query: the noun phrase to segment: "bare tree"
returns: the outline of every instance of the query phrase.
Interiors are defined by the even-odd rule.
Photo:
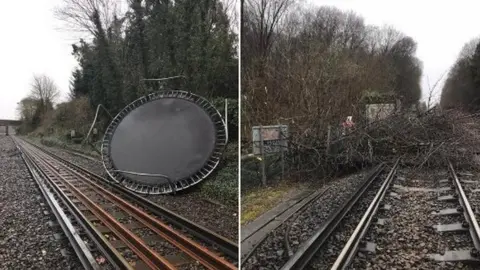
[[[30,97],[26,97],[19,102],[17,108],[17,113],[22,120],[31,121],[31,119],[33,119],[35,112],[37,108],[37,104],[36,100]]]
[[[260,30],[265,31],[265,27],[268,16],[265,9],[272,8],[273,2],[247,1],[244,12],[248,22],[242,30],[242,90],[247,98],[242,101],[242,126],[243,138],[249,139],[250,126],[262,123],[286,123],[299,133],[290,133],[291,139],[305,146],[321,141],[328,126],[337,127],[349,114],[356,119],[366,118],[364,102],[384,95],[388,97],[405,92],[409,98],[405,104],[415,103],[420,93],[419,75],[421,70],[421,65],[414,56],[416,44],[402,33],[390,27],[373,27],[366,25],[363,18],[351,12],[344,12],[334,7],[309,8],[301,5],[290,5],[273,28],[273,33],[264,55],[258,51],[258,44],[262,44]],[[407,92],[403,90],[412,88]]]
[[[381,54],[385,54],[389,53],[393,46],[400,40],[405,37],[405,35],[391,26],[385,25],[381,27],[373,26],[367,26],[368,36],[367,38],[370,50],[371,51],[377,51]]]
[[[87,32],[93,35],[97,35],[97,29],[95,22],[94,14],[98,12],[103,29],[108,29],[112,24],[112,23],[119,13],[119,8],[118,1],[114,0],[63,0],[63,5],[55,9],[55,16],[60,20],[65,22],[69,28],[81,32]]]
[[[34,75],[31,86],[32,86],[30,97],[35,100],[38,100],[42,106],[52,105],[60,95],[58,88],[54,82],[51,78],[45,75]]]
[[[239,32],[239,1],[237,0],[221,0],[220,1],[223,5],[224,10],[225,8],[225,12],[230,20],[230,26],[232,30],[233,31],[237,33]]]
[[[433,106],[435,101],[436,102],[438,102],[439,96],[438,90],[437,92],[436,90],[440,83],[443,79],[446,74],[447,74],[448,70],[443,73],[442,74],[433,85],[434,86],[430,86],[430,83],[428,75],[427,78],[427,82],[429,89],[429,94],[426,105],[426,109],[431,109]],[[433,99],[434,102],[432,102]]]
[[[480,37],[476,37],[465,44],[462,48],[458,58],[461,59],[465,58],[469,58],[473,56],[478,43],[480,42]]]
[[[465,44],[461,50],[457,59],[449,71],[441,92],[440,105],[445,108],[456,107],[460,107],[464,109],[473,109],[476,107],[473,106],[477,91],[475,85],[472,70],[472,60],[474,56],[476,47],[479,44],[480,38],[476,37]]]
[[[241,20],[246,20],[245,23],[249,23],[251,28],[253,31],[254,40],[258,42],[256,45],[258,50],[261,55],[265,55],[272,44],[273,35],[283,15],[294,2],[295,4],[295,0],[249,0],[245,1],[244,18]]]

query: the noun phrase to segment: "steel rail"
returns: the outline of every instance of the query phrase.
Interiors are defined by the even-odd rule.
[[[42,171],[23,148],[18,141],[16,142],[18,147],[22,152],[24,156],[37,171],[42,179],[46,179],[45,182],[53,188],[53,190],[60,200],[67,208],[70,213],[81,226],[85,231],[89,238],[89,239],[93,241],[98,249],[115,268],[116,269],[124,269],[133,270],[130,264],[117,252],[106,238],[94,228],[94,227],[83,214],[74,204],[60,188],[57,184],[49,180],[47,175]]]
[[[324,222],[314,235],[304,242],[289,260],[280,270],[286,270],[293,269],[297,270],[304,269],[309,263],[316,253],[323,245],[332,234],[345,216],[365,192],[371,184],[379,175],[384,169],[385,165],[382,163],[375,168],[366,178],[364,182],[350,198],[336,211],[330,215],[326,222]]]
[[[307,205],[321,197],[328,191],[330,190],[331,186],[330,186],[326,188],[326,189],[316,196],[308,201],[295,213],[291,214],[293,215],[294,214],[298,215],[293,219],[293,221],[288,224],[285,232],[284,239],[284,244],[287,250],[288,257],[293,255],[293,251],[289,240],[290,233],[293,225],[304,211],[306,211],[307,207]]]
[[[351,236],[335,262],[330,270],[345,269],[350,265],[357,252],[361,241],[368,229],[383,199],[394,177],[393,177],[395,173],[399,163],[400,159],[398,158],[392,168],[379,190],[374,198]]]
[[[48,189],[47,185],[43,182],[38,170],[29,158],[25,156],[25,155],[14,139],[12,139],[21,155],[31,176],[35,181],[51,210],[58,222],[62,230],[66,236],[79,260],[83,267],[88,270],[92,269],[97,270],[101,269],[85,243],[80,237],[77,230],[74,227],[72,223],[60,205],[55,199],[54,194]]]
[[[201,263],[209,269],[236,269],[234,265],[228,262],[197,243],[189,239],[163,223],[112,193],[93,181],[75,171],[64,164],[60,163],[64,170],[68,171],[81,180],[91,188],[132,216],[147,227],[187,254]],[[53,165],[54,158],[49,156],[36,148],[38,158],[47,166],[54,170],[53,173],[62,178],[64,177],[58,172],[62,169]],[[111,222],[112,226],[111,230],[117,230],[118,233],[124,234],[127,236],[122,240],[127,241],[131,238],[135,238],[137,236],[126,234],[118,225],[113,217],[109,220],[105,220],[104,223]],[[77,191],[75,186],[64,179],[65,183],[69,185],[72,190],[88,205],[95,208],[97,206],[79,191]],[[156,255],[150,252],[147,247],[138,244],[131,247],[134,251],[136,247],[140,251],[150,253],[145,259]],[[168,267],[168,263],[159,256],[156,263],[149,265],[153,268],[157,264],[164,264],[163,267]],[[102,214],[102,209],[98,207],[97,211],[91,211]],[[50,162],[46,161],[50,158]],[[145,262],[148,264],[148,260]]]
[[[297,211],[293,212],[286,217],[284,221],[287,221],[295,215],[298,215],[302,213],[312,201],[314,201],[325,194],[330,188],[330,186],[315,196],[309,199],[307,198],[315,192],[313,192],[295,204],[291,206],[272,217],[268,223],[253,232],[243,239],[246,240],[260,230],[269,223],[273,221],[283,214],[288,211],[292,208],[299,204],[303,204]],[[268,238],[269,234],[267,234],[259,240],[257,244],[255,244],[251,250],[242,258],[242,265],[247,263],[247,262],[261,245]],[[284,223],[279,223],[270,231],[274,231]],[[286,233],[288,235],[288,228]]]
[[[472,209],[466,195],[453,167],[452,163],[447,159],[449,171],[453,180],[455,186],[460,196],[458,196],[459,201],[462,206],[464,210],[463,212],[466,220],[469,225],[469,230],[476,249],[478,251],[480,251],[480,228],[476,219],[475,214]]]
[[[141,196],[122,186],[110,181],[71,162],[61,157],[28,141],[24,140],[27,143],[49,155],[56,159],[60,162],[81,174],[90,178],[94,179],[103,184],[113,188],[117,192],[125,196],[130,200],[157,216],[164,218],[169,223],[175,226],[183,229],[193,236],[207,243],[215,246],[223,253],[236,262],[238,259],[238,245],[232,241],[206,228],[183,217]]]
[[[139,221],[153,231],[160,235],[169,242],[179,248],[193,258],[200,262],[209,269],[236,269],[235,267],[221,258],[195,242],[182,235],[164,223],[159,221],[131,204],[115,195],[98,184],[83,176],[75,172],[72,172],[87,183],[92,188],[98,191],[112,202],[131,215],[136,217],[138,221]]]
[[[36,163],[40,165],[41,169],[48,175],[50,179],[55,178],[67,186],[69,190],[73,192],[78,200],[84,205],[107,227],[119,238],[151,269],[168,269],[172,270],[177,269],[168,260],[161,256],[151,248],[139,237],[126,228],[124,225],[119,222],[105,210],[94,202],[89,198],[69,181],[59,173],[60,169],[56,167],[46,159],[31,150],[30,154],[35,158],[36,155]]]

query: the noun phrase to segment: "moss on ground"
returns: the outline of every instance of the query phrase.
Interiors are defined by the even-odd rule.
[[[271,209],[285,199],[293,189],[304,188],[304,186],[292,183],[292,181],[282,181],[279,185],[257,188],[248,192],[247,194],[242,194],[241,215],[241,225],[243,225],[254,220],[264,213]]]
[[[265,160],[266,164],[267,183],[267,187],[262,186],[261,161],[257,158],[250,158],[242,161],[241,176],[241,193],[242,197],[241,212],[241,223],[242,225],[252,221],[282,201],[292,188],[291,180],[281,180],[281,167],[277,156],[267,156]]]
[[[238,143],[230,143],[225,151],[223,159],[217,168],[218,168],[212,175],[203,181],[200,189],[203,197],[213,200],[230,207],[237,208],[238,206]]]

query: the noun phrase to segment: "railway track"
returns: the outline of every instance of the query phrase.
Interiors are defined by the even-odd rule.
[[[109,188],[113,189],[114,192],[137,205],[161,220],[185,231],[202,241],[214,247],[224,254],[234,262],[238,262],[238,247],[237,243],[218,234],[175,213],[151,201],[112,181],[106,179],[53,153],[30,142],[26,141],[28,143],[54,158],[72,169]]]
[[[264,232],[270,232],[275,230],[281,226],[287,224],[286,232],[285,233],[284,246],[286,249],[291,251],[291,244],[288,237],[293,224],[304,210],[314,201],[318,199],[326,193],[330,188],[325,188],[311,193],[303,197],[288,207],[279,211],[269,219],[266,223],[259,226],[253,231],[249,231],[242,236],[242,265],[250,259],[259,247],[267,240],[268,234]],[[256,241],[256,243],[252,245],[251,243]],[[288,219],[289,223],[286,223]],[[255,238],[260,238],[259,240]]]
[[[349,212],[360,198],[369,190],[378,185],[379,179],[385,177],[386,166],[381,164],[367,173],[362,173],[343,178],[324,189],[312,194],[310,199],[305,199],[306,204],[301,207],[295,212],[284,211],[289,214],[282,224],[280,224],[268,235],[250,252],[242,260],[242,269],[257,269],[262,266],[266,269],[295,269],[304,263],[308,264],[308,261],[316,254],[316,246],[321,246],[322,242],[326,241],[333,232],[336,227]],[[310,241],[315,237],[315,244]]]
[[[353,206],[339,209],[309,240],[304,243],[281,269],[458,269],[478,269],[479,263],[480,229],[476,216],[479,205],[478,195],[480,183],[474,179],[468,178],[469,174],[460,174],[456,172],[453,165],[448,161],[445,171],[417,173],[405,168],[399,173],[399,160],[397,160],[386,177],[378,184],[365,193],[360,193]],[[474,203],[470,204],[470,198],[474,198]],[[473,184],[476,188],[466,186]]]
[[[62,159],[19,138],[13,138],[25,161],[32,175],[39,185],[52,210],[80,260],[86,269],[236,269],[236,258],[234,252],[239,249],[230,241],[206,229],[157,206],[145,199],[135,195],[100,177]]]
[[[407,235],[398,238],[400,243],[396,256],[390,258],[383,256],[386,241],[381,238],[388,238],[388,235],[382,235],[379,230],[386,229],[379,226],[373,226],[372,221],[375,217],[375,212],[366,212],[333,265],[331,269],[361,269],[365,267],[386,266],[395,267],[402,264],[408,268],[423,269],[478,269],[478,252],[480,237],[480,230],[466,192],[452,164],[447,160],[446,178],[437,176],[432,179],[436,185],[436,188],[422,187],[413,187],[407,188],[397,185],[397,189],[403,189],[405,200],[410,200],[414,208],[415,201],[419,204],[424,204],[426,220],[430,220],[430,225],[418,223],[423,220],[420,215],[416,217],[415,212],[409,213],[411,220],[407,220],[404,224],[393,216],[395,207],[402,205],[401,193],[393,193],[396,201],[392,203],[392,212],[387,211],[382,215],[389,217],[392,224],[386,225],[401,231],[408,227],[413,228],[411,235]],[[371,248],[364,251],[369,258],[358,258],[359,245],[363,241],[364,247],[368,244]],[[377,239],[378,243],[372,242],[366,242],[365,235],[369,235],[367,239]],[[427,213],[429,205],[435,209],[431,213]],[[421,201],[421,197],[428,198],[429,203]],[[388,239],[393,243],[397,239]],[[378,260],[378,258],[387,258],[387,260]],[[411,201],[415,197],[420,200]],[[418,206],[418,211],[423,211]]]
[[[328,245],[335,233],[351,215],[353,212],[357,212],[358,205],[362,204],[361,200],[367,200],[371,195],[372,191],[379,189],[380,191],[386,188],[390,182],[397,168],[399,160],[397,160],[383,181],[379,181],[382,177],[385,168],[384,164],[379,165],[367,178],[363,185],[339,208],[331,215],[327,221],[323,223],[321,227],[305,242],[301,246],[289,259],[283,266],[281,270],[294,269],[303,269],[312,267],[311,262],[319,254],[326,255],[319,251]],[[376,211],[377,209],[368,209],[371,211]],[[378,187],[379,183],[382,186]]]

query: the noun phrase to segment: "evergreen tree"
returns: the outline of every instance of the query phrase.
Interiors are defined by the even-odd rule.
[[[143,79],[162,78],[183,75],[185,80],[169,80],[164,82],[165,88],[189,91],[211,98],[220,97],[236,98],[238,91],[238,62],[236,52],[237,35],[231,31],[229,19],[220,1],[214,0],[203,0],[199,1],[187,0],[174,1],[168,0],[129,0],[129,10],[122,16],[113,16],[110,25],[105,25],[100,18],[99,11],[95,9],[91,15],[90,31],[94,36],[90,43],[83,40],[73,46],[73,52],[79,64],[79,68],[73,71],[71,81],[71,95],[73,99],[87,95],[93,108],[102,103],[114,115],[128,103],[150,92],[160,90],[157,83],[147,83]]]

